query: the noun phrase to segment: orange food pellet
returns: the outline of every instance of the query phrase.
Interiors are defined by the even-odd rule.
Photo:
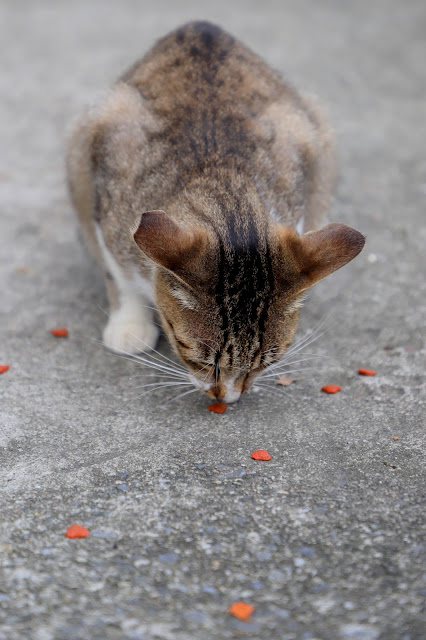
[[[57,337],[67,337],[68,335],[68,329],[64,327],[57,327],[59,328],[54,328],[50,330],[51,334]]]
[[[10,365],[0,365],[0,374],[6,372],[10,367]]]
[[[397,436],[393,436],[393,440],[396,441],[400,440],[399,439],[399,437]]]
[[[215,402],[207,407],[209,411],[211,411],[215,413],[224,413],[226,410],[228,405],[226,403],[220,402]]]
[[[67,530],[65,534],[65,536],[72,539],[77,538],[84,538],[88,536],[89,534],[89,530],[82,526],[78,524],[72,524]]]
[[[248,603],[242,601],[238,601],[231,604],[229,608],[229,613],[237,618],[241,620],[248,620],[254,611],[254,607]]]
[[[333,394],[339,392],[341,389],[341,387],[337,385],[331,384],[327,384],[329,385],[326,385],[321,388],[321,391],[325,392],[329,394]]]
[[[255,460],[267,461],[271,460],[271,457],[267,450],[261,449],[257,450],[256,450],[251,453],[251,457]]]
[[[376,371],[363,368],[358,369],[358,371],[360,375],[368,376],[372,376],[376,375]]]

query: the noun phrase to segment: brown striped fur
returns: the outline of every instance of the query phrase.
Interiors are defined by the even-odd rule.
[[[67,160],[70,192],[93,256],[108,270],[95,228],[101,229],[105,245],[129,283],[135,272],[153,283],[155,301],[170,344],[210,396],[232,401],[248,388],[256,375],[282,355],[295,335],[301,293],[315,282],[347,263],[360,252],[365,240],[360,233],[344,225],[333,224],[315,232],[324,220],[335,180],[334,138],[319,105],[296,92],[259,58],[231,36],[212,24],[201,22],[188,24],[162,39],[117,82],[101,104],[82,116],[70,140]],[[105,278],[112,311],[120,308],[122,292],[113,278]]]

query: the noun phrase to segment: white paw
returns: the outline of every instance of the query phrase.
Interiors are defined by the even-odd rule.
[[[124,305],[118,310],[112,313],[103,333],[103,341],[106,347],[116,352],[124,352],[134,354],[140,352],[153,350],[158,340],[159,334],[159,328],[152,321],[151,316],[138,306],[134,304],[132,305]]]

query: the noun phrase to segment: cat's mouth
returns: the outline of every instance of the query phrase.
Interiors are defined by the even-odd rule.
[[[214,390],[210,390],[206,392],[209,397],[216,400],[230,404],[237,402],[240,398],[242,394],[242,391],[232,389],[228,389],[224,392],[218,392]]]
[[[197,379],[193,376],[191,376],[192,381],[196,387],[202,389],[208,397],[229,404],[234,403],[238,401],[245,390],[241,385],[239,389],[235,384],[234,380],[230,380],[226,382],[220,382],[210,385]]]

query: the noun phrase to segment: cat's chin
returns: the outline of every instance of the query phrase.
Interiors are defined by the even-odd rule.
[[[224,397],[225,398],[219,399],[227,404],[231,404],[236,402],[240,399],[241,395],[242,395],[240,391],[230,390],[229,389]]]

